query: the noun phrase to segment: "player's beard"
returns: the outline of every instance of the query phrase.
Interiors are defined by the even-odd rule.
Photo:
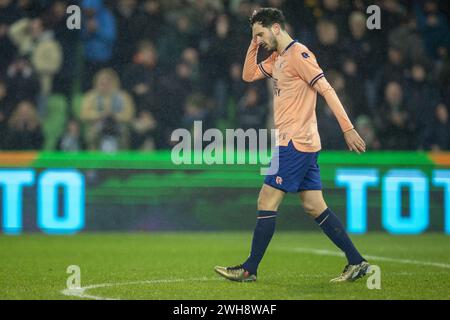
[[[277,50],[278,46],[278,43],[276,38],[272,31],[271,32],[271,38],[269,39],[269,43],[267,44],[267,48],[269,51],[273,51]]]

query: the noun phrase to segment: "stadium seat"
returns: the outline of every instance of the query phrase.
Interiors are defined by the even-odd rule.
[[[83,94],[81,93],[77,93],[73,95],[71,101],[71,113],[74,118],[78,120],[80,119],[81,106],[82,102]]]
[[[46,116],[43,120],[43,128],[45,140],[43,149],[47,151],[55,150],[57,141],[63,132],[65,127],[67,115],[67,101],[65,96],[56,94],[49,96],[47,103],[47,112]]]

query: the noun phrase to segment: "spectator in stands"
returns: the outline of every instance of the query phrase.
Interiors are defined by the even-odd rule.
[[[229,72],[230,82],[230,96],[236,101],[240,99],[243,95],[243,94],[247,87],[246,83],[242,81],[242,73],[243,67],[242,62],[240,62],[234,61],[230,66]]]
[[[194,90],[191,79],[192,75],[192,69],[186,62],[181,62],[176,65],[175,71],[164,75],[161,77],[160,84],[161,107],[164,111],[159,119],[156,120],[164,127],[158,128],[158,148],[166,148],[170,146],[170,137],[172,130],[182,127],[182,121],[183,111],[186,99]]]
[[[119,70],[132,59],[139,41],[143,39],[144,33],[148,21],[144,12],[138,8],[138,0],[119,0],[115,1],[114,14],[116,19],[117,33],[117,41],[115,42],[113,63],[116,69]]]
[[[319,2],[323,3],[322,4],[322,18],[332,22],[337,26],[339,33],[344,33],[347,29],[347,19],[348,13],[342,4],[341,0],[323,0]]]
[[[408,93],[406,96],[406,102],[416,125],[415,130],[417,137],[416,149],[429,149],[430,145],[430,137],[433,125],[435,112],[434,111],[439,102],[439,92],[435,82],[431,77],[431,70],[427,68],[426,63],[422,62],[418,62],[413,64],[410,70],[410,75],[406,87]]]
[[[55,76],[53,84],[53,92],[61,93],[67,96],[72,94],[73,85],[77,75],[77,55],[81,32],[76,29],[69,29],[67,26],[67,7],[74,2],[73,1],[65,0],[58,0],[53,2],[49,9],[44,13],[44,19],[48,24],[50,28],[54,31],[55,39],[60,43],[62,50],[63,61],[59,72]]]
[[[431,142],[431,149],[435,151],[448,150],[450,149],[450,123],[448,107],[442,103],[436,107],[435,115],[435,121],[433,126]]]
[[[159,36],[157,42],[157,48],[160,58],[161,63],[168,69],[172,67],[179,59],[180,54],[185,48],[192,47],[196,47],[196,38],[192,32],[192,24],[188,17],[184,15],[180,15],[176,21],[175,26],[169,25],[166,26]]]
[[[362,114],[371,114],[372,112],[368,105],[368,98],[367,100],[368,93],[367,86],[365,86],[367,80],[362,73],[358,70],[358,64],[351,58],[344,58],[342,68],[342,75],[344,78],[346,90],[351,94],[351,101],[353,108],[352,112],[354,118]]]
[[[345,56],[353,59],[357,65],[360,74],[364,75],[364,77],[372,79],[379,63],[382,63],[382,57],[380,57],[380,50],[377,43],[372,40],[369,36],[366,24],[366,16],[360,12],[354,11],[349,15],[348,20],[349,33],[348,37],[344,39]]]
[[[58,140],[57,145],[57,150],[74,152],[81,151],[86,149],[86,145],[82,134],[80,124],[77,120],[73,119],[69,119],[66,125],[65,131]]]
[[[6,81],[9,91],[11,100],[13,104],[17,104],[20,101],[25,100],[29,100],[36,103],[38,95],[40,89],[39,82],[37,78],[29,61],[25,58],[18,56],[12,62],[7,68]]]
[[[30,57],[30,61],[40,82],[40,92],[42,96],[47,96],[52,92],[53,79],[54,75],[60,70],[63,58],[60,44],[55,40],[53,31],[47,28],[42,19],[38,17],[33,19],[25,18],[19,20],[10,26],[9,35],[14,44],[18,47],[18,50],[21,55]]]
[[[196,34],[201,35],[205,33],[210,27],[214,25],[215,18],[219,14],[223,14],[224,12],[223,6],[224,4],[222,0],[210,0],[206,1],[202,0],[195,0],[197,1],[192,1],[190,6],[183,6],[176,10],[175,9],[176,14],[186,15],[191,22],[192,26],[192,31]]]
[[[381,7],[383,19],[381,31],[383,34],[383,39],[387,41],[388,36],[389,32],[399,24],[403,19],[407,13],[406,9],[400,1],[396,0],[385,0],[383,1],[379,1],[379,6]]]
[[[126,90],[132,94],[138,111],[145,110],[158,114],[165,111],[159,107],[157,85],[158,87],[158,77],[160,76],[158,68],[158,54],[153,44],[147,41],[142,41],[139,45],[131,63],[124,69],[123,76],[123,85]]]
[[[367,149],[370,150],[378,150],[381,148],[381,144],[378,138],[372,121],[371,118],[365,115],[360,115],[360,116],[356,118],[355,125],[356,129],[364,140],[366,144]]]
[[[34,105],[31,101],[24,100],[18,103],[18,104],[12,113],[8,122],[8,126],[4,144],[4,149],[9,150],[38,150],[42,147],[44,138],[42,133],[41,124],[38,114]]]
[[[348,25],[350,33],[343,40],[342,44],[345,53],[342,66],[342,70],[345,75],[348,90],[354,95],[353,98],[357,110],[357,115],[368,112],[376,106],[376,89],[375,76],[376,72],[383,63],[383,51],[377,38],[371,37],[366,25],[366,15],[361,12],[355,11],[348,16]]]
[[[16,7],[14,1],[10,0],[0,0],[0,55],[1,59],[0,68],[0,74],[4,74],[8,65],[10,64],[16,53],[16,49],[14,45],[11,41],[8,35],[9,29],[11,25],[20,18],[20,11]]]
[[[82,3],[83,14],[82,25],[82,38],[84,46],[84,56],[85,60],[84,71],[85,72],[83,84],[83,89],[86,90],[90,85],[92,76],[99,70],[108,66],[113,56],[113,50],[117,35],[115,18],[111,11],[104,6],[102,0],[83,0]]]
[[[255,84],[249,87],[248,87],[243,97],[239,101],[237,105],[237,118],[238,122],[237,126],[245,130],[252,128],[257,130],[262,129],[266,127],[267,107],[264,97],[261,97],[261,85]]]
[[[233,117],[230,120],[234,121],[235,110],[237,110],[237,105],[239,101],[243,96],[248,87],[246,83],[242,81],[242,62],[233,62],[230,67],[229,74],[229,96],[231,104],[227,107],[233,109],[229,109],[228,112],[229,117]],[[260,99],[267,99],[266,89],[265,91],[264,88],[260,90],[260,94],[263,95]],[[231,125],[237,126],[237,123]]]
[[[199,51],[195,48],[189,47],[184,49],[181,55],[181,61],[187,64],[190,68],[192,72],[191,78],[193,86],[197,90],[201,90],[204,85],[204,78],[200,64]]]
[[[137,116],[132,122],[131,139],[131,148],[136,150],[154,150],[156,146],[155,135],[155,130],[157,127],[157,123],[152,113],[146,110],[142,110],[138,112]]]
[[[388,48],[387,58],[387,63],[385,63],[383,70],[383,79],[384,83],[382,84],[387,84],[387,82],[394,81],[403,82],[405,78],[407,63],[404,52],[399,46],[393,46]]]
[[[444,60],[439,69],[437,77],[438,77],[438,83],[440,94],[441,99],[447,106],[450,105],[450,53]]]
[[[156,43],[157,38],[160,36],[162,28],[165,23],[160,1],[156,0],[144,0],[142,7],[141,7],[145,15],[146,21],[145,26],[144,24],[143,38],[151,41]]]
[[[189,95],[186,99],[184,107],[183,122],[183,127],[189,130],[193,130],[194,121],[202,121],[202,126],[203,130],[207,129],[209,126],[208,120],[209,112],[208,108],[206,106],[206,101],[205,97],[201,94],[196,92]]]
[[[13,106],[8,95],[8,90],[5,81],[4,81],[0,79],[0,149],[2,149],[5,140],[5,136],[7,131],[8,125],[8,121],[13,108]]]
[[[415,0],[414,3],[415,14],[418,28],[422,34],[424,41],[425,47],[429,55],[433,59],[438,59],[446,52],[450,52],[450,32],[448,19],[439,9],[439,3],[435,0]]]
[[[15,0],[17,9],[20,11],[22,16],[32,17],[36,17],[37,16],[41,13],[44,8],[45,4],[45,0],[44,1],[26,0],[18,0],[20,1],[16,1]]]
[[[167,111],[162,108],[159,85],[160,70],[158,64],[158,55],[154,46],[150,41],[142,41],[139,45],[136,53],[133,59],[133,63],[126,67],[124,73],[124,87],[132,94],[136,104],[137,118],[133,120],[131,136],[131,148],[149,150],[155,148],[155,137],[158,133],[158,122],[162,127],[163,123],[159,121]]]
[[[342,57],[342,46],[339,42],[339,33],[338,28],[335,23],[325,20],[319,20],[316,26],[316,31],[318,42],[316,53],[316,57],[320,57],[319,63],[324,70],[335,69],[333,70],[338,70],[341,57]]]
[[[205,36],[203,40],[204,48],[202,53],[203,57],[203,64],[205,76],[209,79],[207,89],[208,92],[213,92],[215,101],[217,105],[216,110],[217,112],[216,117],[223,117],[226,111],[226,107],[228,90],[227,86],[228,76],[228,72],[231,62],[230,48],[233,48],[233,40],[230,31],[229,19],[227,15],[223,14],[217,17],[214,28],[214,32],[210,36]]]
[[[234,4],[237,6],[232,9],[233,13],[230,17],[230,25],[232,25],[232,29],[234,44],[235,49],[236,47],[236,56],[231,57],[233,61],[240,61],[245,54],[248,47],[249,40],[247,35],[249,28],[248,20],[256,6],[248,0],[244,0]]]
[[[86,93],[83,98],[80,117],[83,122],[86,133],[85,137],[88,149],[93,150],[115,151],[121,149],[126,149],[129,145],[129,127],[133,118],[135,110],[134,103],[130,95],[120,88],[120,82],[117,73],[111,69],[102,69],[94,76],[94,85],[93,89]]]
[[[387,60],[379,69],[376,75],[376,79],[375,90],[377,99],[376,104],[378,107],[382,102],[382,98],[384,95],[384,90],[388,83],[393,81],[399,83],[403,85],[406,80],[407,66],[404,55],[403,50],[395,46],[393,46],[388,48],[387,55]]]
[[[384,100],[385,100],[378,112],[376,120],[382,136],[381,142],[383,149],[392,150],[408,150],[415,149],[416,143],[414,116],[413,118],[408,107],[405,103],[403,88],[398,82],[393,81],[388,83],[385,89]]]
[[[389,33],[388,40],[389,46],[396,46],[402,49],[408,61],[417,61],[422,60],[426,58],[426,54],[424,46],[424,42],[417,28],[417,25],[415,19],[411,17],[406,17],[403,19],[398,21],[396,27]]]

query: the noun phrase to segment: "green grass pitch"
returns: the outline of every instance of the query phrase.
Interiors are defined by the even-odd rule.
[[[439,234],[428,234],[417,236],[394,236],[383,233],[373,233],[352,237],[356,245],[364,255],[370,256],[369,261],[381,267],[381,289],[368,290],[365,278],[353,283],[330,284],[329,280],[341,272],[346,260],[321,232],[279,232],[275,234],[259,270],[258,281],[254,283],[234,283],[221,278],[213,272],[214,265],[231,265],[240,263],[248,256],[252,232],[156,233],[84,233],[71,236],[49,236],[41,234],[26,234],[18,236],[0,235],[0,299],[88,299],[99,298],[136,299],[276,299],[450,299],[450,236]],[[78,265],[81,270],[81,285],[84,289],[81,295],[63,295],[68,275],[65,271],[69,265]]]

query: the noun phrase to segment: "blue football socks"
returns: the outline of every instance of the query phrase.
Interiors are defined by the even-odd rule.
[[[333,243],[344,252],[347,258],[349,264],[355,265],[361,263],[364,259],[357,250],[348,236],[343,225],[337,216],[328,208],[321,214],[315,220],[322,229],[324,233],[328,236]]]
[[[251,250],[251,254],[243,265],[243,268],[252,274],[257,274],[257,270],[258,266],[261,261],[266,250],[275,231],[276,217],[277,213],[274,211],[258,211],[258,218],[256,226],[254,231]]]

